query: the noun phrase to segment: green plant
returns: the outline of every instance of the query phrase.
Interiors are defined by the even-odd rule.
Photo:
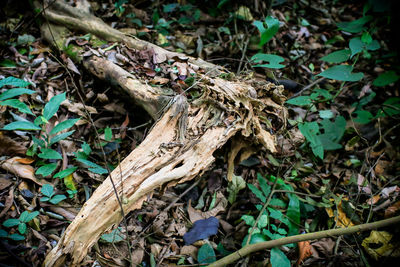
[[[18,226],[18,230],[20,234],[24,235],[26,233],[27,227],[26,223],[27,223],[35,218],[39,213],[40,212],[36,211],[29,213],[28,211],[24,211],[20,216],[18,219],[7,219],[7,220],[3,222],[3,226],[8,228],[16,226]],[[0,236],[6,237],[11,239],[14,240],[25,240],[24,236],[15,233],[10,235],[9,234],[5,235],[5,230],[1,231]]]
[[[48,184],[44,184],[41,189],[41,192],[44,197],[43,197],[39,200],[42,202],[46,202],[48,201],[53,204],[57,204],[63,200],[65,200],[67,197],[64,195],[55,195],[54,188],[52,185]]]
[[[264,22],[256,20],[252,23],[258,30],[260,34],[260,39],[259,44],[260,48],[261,48],[272,39],[274,35],[278,32],[279,28],[279,20],[271,16],[267,16]],[[279,69],[285,67],[285,65],[279,64],[284,61],[284,58],[273,54],[258,53],[251,57],[251,62],[254,64],[253,67],[262,67],[274,69]],[[262,62],[266,62],[268,63],[260,64]]]
[[[347,64],[334,65],[323,71],[317,75],[329,79],[341,81],[340,87],[335,93],[324,89],[316,88],[309,96],[298,96],[285,102],[292,105],[308,107],[308,111],[319,113],[318,119],[310,122],[304,121],[300,119],[292,123],[297,125],[309,144],[314,155],[323,160],[325,151],[333,150],[342,148],[340,142],[346,128],[346,122],[343,116],[333,114],[331,110],[317,110],[316,103],[333,103],[338,95],[342,92],[345,87],[346,82],[360,82],[366,75],[362,72],[353,72],[355,66],[361,56],[367,60],[371,59],[371,52],[381,49],[378,41],[373,39],[371,33],[375,32],[374,26],[376,23],[373,17],[366,15],[370,7],[367,4],[364,9],[364,13],[362,18],[349,22],[341,22],[337,24],[338,29],[357,35],[349,40],[348,47],[331,53],[320,59],[330,64],[336,64],[345,63]],[[400,99],[396,97],[389,98],[384,102],[379,111],[374,114],[364,108],[377,94],[371,91],[358,101],[352,105],[354,109],[353,113],[354,117],[353,122],[363,124],[368,123],[375,119],[386,116],[391,116],[400,114]],[[395,82],[400,78],[395,71],[389,70],[379,75],[372,83],[375,86],[385,86]]]
[[[9,106],[16,109],[21,112],[33,115],[32,111],[29,108],[26,104],[17,99],[13,99],[14,97],[26,94],[30,95],[36,93],[35,91],[25,88],[30,85],[30,83],[20,79],[13,77],[8,77],[0,80],[0,88],[5,86],[18,87],[16,88],[9,89],[0,94],[0,106]],[[24,124],[28,127],[37,128],[22,121],[20,124]]]
[[[256,207],[260,212],[260,213],[257,219],[250,215],[242,215],[241,219],[248,225],[250,226],[249,233],[243,240],[242,245],[243,246],[280,238],[287,236],[298,234],[300,221],[300,202],[298,197],[293,192],[292,186],[285,183],[281,178],[277,178],[271,175],[267,181],[261,174],[257,174],[257,178],[260,188],[260,189],[252,184],[248,184],[248,187],[252,192],[260,201],[262,205],[257,203]],[[278,266],[290,266],[290,262],[284,253],[277,248],[271,250],[271,262],[273,267]],[[273,194],[278,190],[283,190],[289,201],[284,201],[280,198],[273,198]],[[271,187],[270,183],[275,183],[276,190]],[[286,212],[281,211],[286,209]]]

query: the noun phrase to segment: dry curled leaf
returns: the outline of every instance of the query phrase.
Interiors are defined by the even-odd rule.
[[[2,168],[22,178],[30,179],[31,180],[39,185],[43,185],[43,183],[36,178],[34,174],[35,170],[32,166],[28,165],[21,164],[18,160],[22,159],[18,157],[14,157],[3,162],[0,166]]]
[[[311,246],[309,241],[301,241],[303,242],[298,242],[299,253],[299,257],[297,262],[296,265],[299,266],[304,260],[312,255]]]

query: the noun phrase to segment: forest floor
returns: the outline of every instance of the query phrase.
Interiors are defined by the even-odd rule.
[[[91,2],[94,14],[117,29],[129,29],[130,33],[172,51],[178,51],[225,67],[231,76],[242,79],[267,80],[284,86],[288,116],[285,129],[275,133],[278,153],[272,154],[260,146],[249,158],[236,162],[232,182],[226,181],[228,157],[231,150],[230,142],[216,152],[214,165],[200,178],[166,189],[160,188],[146,201],[141,209],[127,214],[127,228],[121,227],[103,236],[85,259],[85,264],[93,266],[127,266],[130,260],[141,266],[194,266],[211,263],[239,249],[247,243],[256,243],[298,234],[370,223],[399,215],[400,203],[400,111],[398,47],[393,38],[397,18],[384,3],[357,1],[349,4],[338,1],[273,1],[270,17],[265,2],[256,0],[248,2],[231,0],[211,1],[137,1],[136,6],[124,0],[110,1]],[[41,19],[19,1],[10,1],[1,11],[0,36],[0,209],[1,266],[39,266],[86,201],[106,177],[103,166],[106,162],[111,170],[142,142],[154,122],[144,110],[133,105],[110,85],[91,76],[77,63],[73,63],[74,53],[67,43],[85,47],[93,36],[76,34],[68,39],[62,54],[57,54],[41,38],[39,27]],[[397,224],[385,228],[348,235],[306,241],[254,253],[239,260],[235,266],[362,266],[380,266],[393,263],[400,254],[400,231]],[[170,88],[172,93],[183,93],[195,80],[186,64],[177,61],[169,67],[153,64],[151,50],[128,56],[133,63],[125,68],[151,85]],[[113,44],[97,39],[96,51],[107,52],[109,61],[118,62],[119,49]]]

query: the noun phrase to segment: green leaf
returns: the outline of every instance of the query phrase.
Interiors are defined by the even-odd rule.
[[[100,167],[95,167],[97,168],[88,168],[88,170],[94,173],[102,175],[100,174],[107,174],[108,172],[108,170],[104,168]]]
[[[361,37],[362,42],[368,45],[369,43],[370,45],[373,40],[369,32],[363,32],[362,36]]]
[[[55,163],[50,163],[52,164],[47,164],[43,166],[42,166],[36,170],[35,174],[37,175],[41,175],[45,177],[49,175],[57,168],[57,164]]]
[[[104,242],[110,243],[114,243],[123,241],[125,238],[125,236],[126,235],[122,234],[121,229],[123,228],[119,227],[111,231],[111,233],[101,235],[100,240]]]
[[[293,98],[286,101],[287,105],[288,104],[299,106],[307,106],[311,104],[312,104],[312,102],[310,96],[299,96],[294,98]]]
[[[252,234],[251,239],[249,243],[250,244],[254,244],[263,242],[268,241],[267,237],[265,235],[258,233],[254,233],[256,234]],[[246,244],[249,237],[247,234],[242,243],[242,247],[244,247]]]
[[[20,223],[18,226],[18,230],[21,234],[25,234],[27,227],[28,226],[24,223]]]
[[[44,184],[41,189],[41,193],[45,196],[49,197],[50,198],[52,197],[54,193],[54,189],[52,185],[48,184]]]
[[[392,71],[388,71],[381,74],[373,81],[373,85],[376,86],[380,87],[382,86],[386,86],[397,81],[399,78],[395,71],[391,70]]]
[[[57,112],[59,108],[61,103],[66,99],[66,94],[64,91],[64,93],[57,95],[51,98],[49,102],[45,105],[43,112],[43,117],[47,120],[48,120]]]
[[[2,229],[0,229],[0,238],[4,238],[8,237],[8,232]]]
[[[38,156],[39,157],[43,159],[62,159],[62,156],[56,151],[52,149],[47,148],[43,148],[42,147],[40,155],[39,153]]]
[[[278,220],[287,225],[291,224],[289,222],[289,221],[284,215],[281,211],[268,207],[268,210],[270,214],[270,217],[274,219]]]
[[[12,98],[16,96],[18,96],[24,94],[32,94],[37,92],[29,89],[23,88],[13,88],[15,89],[10,89],[6,91],[5,92],[0,94],[0,101]]]
[[[76,122],[80,120],[80,118],[76,119],[69,119],[62,122],[58,124],[50,131],[50,135],[56,134],[57,133],[61,131],[69,128],[73,126]]]
[[[315,155],[322,159],[323,159],[324,155],[324,152],[322,144],[320,140],[317,135],[319,132],[319,127],[317,122],[305,122],[307,123],[299,124],[298,127],[300,131],[310,144],[310,146],[314,154]]]
[[[30,85],[31,83],[18,78],[12,77],[11,76],[4,79],[0,80],[0,88],[1,88],[6,85],[22,87],[26,87]]]
[[[272,267],[289,267],[291,266],[290,261],[287,257],[279,248],[275,247],[271,249],[271,263]]]
[[[400,98],[398,97],[390,97],[390,98],[386,100],[383,104],[381,108],[376,116],[377,118],[382,117],[389,116],[393,116],[399,114],[400,114]]]
[[[361,32],[364,28],[364,25],[374,18],[371,16],[367,16],[360,18],[360,19],[349,22],[343,22],[337,23],[338,28],[344,31],[352,33],[357,33]]]
[[[286,204],[283,200],[276,198],[272,198],[270,201],[269,205],[272,206],[276,206],[282,208],[286,208]]]
[[[75,172],[78,168],[79,167],[70,167],[72,168],[68,168],[57,173],[52,177],[54,178],[63,178]]]
[[[104,174],[108,173],[107,169],[104,168],[88,160],[80,158],[76,158],[76,160],[81,162],[90,167],[89,170],[90,171],[94,173],[100,174]]]
[[[40,214],[39,211],[35,211],[30,213],[28,211],[24,211],[21,215],[20,217],[20,221],[26,223],[27,223],[33,219]]]
[[[373,40],[371,43],[366,46],[366,49],[370,51],[374,51],[380,49],[380,45],[378,41],[377,40]]]
[[[10,238],[12,240],[16,241],[20,241],[25,239],[25,237],[16,233],[12,234],[7,237]]]
[[[268,197],[271,191],[271,187],[267,182],[267,180],[263,178],[261,174],[258,173],[257,175],[257,179],[259,183],[261,189],[265,197]]]
[[[268,216],[264,214],[262,215],[261,215],[257,225],[259,229],[261,229],[267,226],[268,224]]]
[[[361,80],[364,76],[364,74],[360,72],[358,73],[351,73],[353,69],[353,67],[348,65],[338,65],[330,68],[317,75],[317,76],[321,76],[326,78],[331,79],[342,81],[357,81]]]
[[[0,67],[9,68],[15,68],[17,66],[15,62],[13,60],[7,59],[5,59],[0,62]]]
[[[106,127],[104,131],[105,135],[105,140],[107,141],[111,141],[112,137],[112,131],[110,127]]]
[[[351,51],[351,58],[355,55],[363,51],[365,45],[361,40],[359,37],[354,37],[356,38],[352,38],[349,42],[349,47]]]
[[[279,29],[279,20],[271,16],[267,16],[269,17],[266,17],[265,22],[267,24],[267,28],[264,27],[264,23],[260,21],[254,21],[253,24],[259,30],[261,37],[259,45],[261,47],[270,40],[271,40],[274,35],[276,34]]]
[[[4,227],[12,227],[20,224],[20,220],[18,219],[8,219],[4,221],[3,224]]]
[[[222,7],[231,0],[220,0],[218,4],[217,8],[221,8]]]
[[[62,133],[53,137],[50,139],[50,143],[49,144],[51,145],[56,143],[68,137],[74,133],[76,131],[74,130],[70,131],[67,132],[63,133]]]
[[[252,226],[254,225],[255,221],[254,217],[250,215],[243,215],[242,214],[241,219],[244,220],[247,225]]]
[[[216,261],[216,255],[211,245],[207,243],[205,243],[205,244],[201,246],[198,252],[197,259],[198,257],[198,263],[201,264],[210,264]]]
[[[285,67],[285,65],[279,64],[284,61],[284,58],[281,57],[276,55],[271,54],[267,54],[260,53],[256,54],[250,59],[255,63],[259,63],[257,62],[263,61],[270,62],[266,64],[261,64],[253,65],[253,67],[264,67],[268,68],[279,69]]]
[[[289,226],[288,224],[289,230],[289,235],[297,235],[299,230],[300,218],[300,202],[297,196],[293,194],[288,194],[290,200],[289,203],[286,215],[289,219]]]
[[[29,108],[26,104],[17,99],[8,99],[1,102],[0,103],[1,106],[9,106],[18,109],[20,112],[29,114],[33,115],[32,111]]]
[[[329,63],[341,63],[347,61],[349,58],[351,53],[349,49],[345,49],[337,51],[336,51],[329,54],[321,58],[322,61],[325,61]]]
[[[357,115],[357,116],[353,121],[357,123],[364,124],[369,123],[374,117],[369,111],[363,110],[358,110],[353,113]]]
[[[90,145],[85,142],[84,142],[81,147],[83,151],[86,155],[90,155],[90,154],[92,151],[90,147]]]
[[[50,200],[50,198],[48,197],[43,197],[39,199],[41,200],[39,201],[45,202]]]
[[[65,195],[55,195],[55,196],[51,198],[49,202],[55,205],[62,201],[63,200],[67,198]]]
[[[328,119],[333,118],[334,115],[332,111],[330,110],[319,110],[319,114],[320,118],[324,119]]]
[[[3,130],[41,130],[41,128],[28,121],[18,121],[5,125],[3,128]]]
[[[264,203],[266,202],[266,198],[260,190],[252,184],[248,184],[248,187],[256,196],[257,197]]]

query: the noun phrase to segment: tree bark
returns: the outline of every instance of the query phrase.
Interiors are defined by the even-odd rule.
[[[112,184],[113,180],[122,203],[124,214],[141,207],[142,203],[156,188],[173,185],[187,181],[201,174],[208,169],[214,160],[213,153],[235,135],[241,137],[236,150],[233,142],[229,170],[233,170],[233,160],[245,146],[243,140],[251,144],[260,144],[271,152],[275,152],[275,138],[271,133],[283,127],[286,111],[281,105],[283,98],[281,92],[283,88],[270,83],[258,83],[250,81],[229,81],[214,76],[214,71],[222,68],[198,59],[188,57],[188,62],[208,71],[208,75],[197,73],[197,86],[202,89],[201,97],[189,103],[183,93],[172,96],[163,95],[161,91],[145,84],[121,67],[101,57],[93,55],[83,58],[83,66],[94,75],[101,79],[105,79],[123,91],[150,114],[157,121],[144,141],[121,162],[84,205],[75,219],[68,227],[57,244],[45,259],[44,266],[62,266],[69,255],[69,266],[75,266],[82,262],[88,251],[105,231],[117,227],[123,218]],[[113,29],[99,19],[93,16],[83,7],[80,11],[57,0],[43,10],[43,15],[47,22],[42,27],[42,36],[60,50],[67,31],[64,27],[94,34],[109,41],[119,42],[133,49],[153,49],[155,53],[154,63],[162,63],[177,56],[184,57],[184,55],[168,51],[155,45],[125,35],[117,30]],[[229,180],[234,171],[230,171],[228,176]],[[43,8],[37,2],[36,7]],[[273,125],[269,122],[272,117]]]

